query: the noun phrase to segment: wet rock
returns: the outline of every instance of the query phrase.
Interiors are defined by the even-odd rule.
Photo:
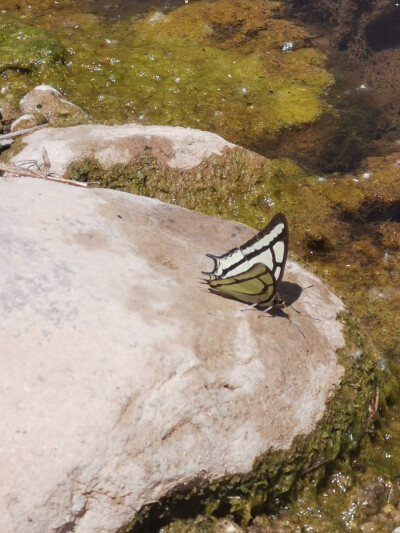
[[[209,267],[205,252],[222,253],[255,234],[244,225],[216,219],[146,198],[109,190],[83,189],[34,179],[4,178],[0,180],[2,222],[0,268],[0,319],[2,418],[0,530],[10,533],[41,533],[45,531],[114,532],[129,522],[144,505],[156,501],[181,486],[212,483],[229,473],[247,474],[260,455],[276,450],[288,450],[295,437],[311,432],[324,413],[326,402],[339,383],[343,371],[334,352],[345,343],[335,314],[344,306],[318,279],[290,261],[284,279],[304,287],[311,285],[297,300],[296,328],[287,319],[242,312],[243,304],[210,294],[198,285],[199,272]]]
[[[50,86],[45,85],[41,85],[36,87],[22,98],[19,104],[20,111],[25,114],[40,114],[44,116],[46,121],[52,124],[66,123],[71,124],[83,123],[88,121],[88,117],[84,111],[74,104],[70,102],[64,97],[57,90]]]
[[[34,114],[28,113],[21,116],[12,123],[10,127],[10,131],[13,132],[22,130],[30,128],[46,123],[46,120],[44,116],[39,114]]]
[[[400,525],[400,511],[398,510],[394,510],[390,512],[389,516],[393,522],[396,526]]]
[[[379,531],[379,527],[377,523],[370,521],[368,522],[366,522],[361,525],[360,530],[364,533],[373,533]]]
[[[360,488],[356,488],[350,496],[352,512],[355,517],[362,520],[369,518],[367,523],[372,522],[376,523],[377,519],[376,517],[385,503],[388,492],[388,490],[384,483],[378,482],[371,482]],[[382,517],[386,516],[382,512]],[[370,517],[374,517],[373,521]]]
[[[286,518],[283,517],[285,513],[281,511],[278,516],[276,520],[271,520],[265,516],[258,516],[255,518],[253,523],[247,530],[248,533],[301,533],[302,527],[293,523],[296,519],[292,520],[287,515]]]
[[[213,526],[211,529],[211,533],[244,533],[244,531],[240,526],[228,519],[224,518],[218,520],[217,521]]]
[[[145,155],[152,158],[169,167],[175,168],[188,169],[195,167],[203,161],[213,155],[218,156],[225,150],[231,150],[235,147],[217,135],[207,132],[185,128],[162,126],[144,126],[134,124],[121,126],[84,125],[67,128],[52,128],[49,133],[42,130],[25,137],[24,141],[25,145],[22,151],[11,160],[16,163],[40,157],[42,148],[45,147],[52,166],[52,170],[60,175],[64,175],[70,163],[84,159],[95,159],[105,169],[117,164],[128,164]]]

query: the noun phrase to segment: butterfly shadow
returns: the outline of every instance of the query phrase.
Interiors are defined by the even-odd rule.
[[[292,306],[300,297],[302,293],[303,289],[299,284],[287,281],[281,281],[279,288],[279,296],[282,301],[282,304],[277,304],[272,306],[268,311],[264,311],[267,315],[267,313],[271,316],[283,317],[288,318],[287,308]]]
[[[293,282],[285,281],[281,281],[279,288],[279,293],[282,298],[286,303],[289,306],[296,302],[300,297],[304,289],[298,284]]]

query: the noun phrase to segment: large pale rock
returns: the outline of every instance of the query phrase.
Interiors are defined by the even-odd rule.
[[[256,457],[271,450],[288,449],[296,436],[309,433],[323,414],[326,400],[339,383],[343,369],[338,365],[335,350],[344,344],[340,323],[334,319],[343,304],[315,277],[289,262],[285,278],[306,287],[290,319],[243,311],[244,304],[208,293],[198,282],[201,270],[211,268],[205,252],[220,254],[254,234],[252,229],[232,222],[219,220],[152,200],[110,190],[82,189],[50,182],[20,178],[0,179],[0,355],[1,363],[0,531],[10,533],[72,532],[77,533],[114,532],[133,517],[142,506],[193,480],[214,481],[229,472],[249,472]]]
[[[171,167],[180,168],[191,168],[197,166],[205,159],[213,155],[220,155],[225,147],[233,149],[235,146],[217,135],[209,132],[189,128],[162,126],[144,126],[137,124],[111,126],[99,125],[83,125],[66,128],[55,128],[37,131],[24,138],[25,148],[10,160],[16,164],[26,161],[37,160],[45,147],[51,164],[51,170],[59,175],[63,175],[69,164],[76,160],[87,158],[96,158],[105,169],[117,164],[127,164],[142,154],[150,155],[162,163]]]

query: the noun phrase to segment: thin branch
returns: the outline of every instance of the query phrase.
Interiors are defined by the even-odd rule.
[[[0,140],[13,138],[19,136],[26,134],[38,129],[49,126],[47,125],[49,124],[44,124],[36,126],[30,128],[24,129],[9,133],[0,135]]]
[[[25,169],[13,164],[8,164],[0,163],[0,171],[9,173],[14,176],[25,177],[29,177],[62,183],[79,187],[88,188],[92,188],[97,186],[99,184],[96,182],[81,182],[60,178],[55,177],[48,173],[40,172],[28,169]]]

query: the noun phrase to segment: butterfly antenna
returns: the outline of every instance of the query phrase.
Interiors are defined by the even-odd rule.
[[[214,262],[215,263],[214,268],[211,272],[206,272],[202,271],[202,274],[205,275],[211,276],[215,270],[218,264],[218,257],[212,254],[205,254],[207,257],[211,258]]]
[[[295,327],[301,335],[302,335],[305,340],[307,340],[306,337],[299,327],[295,324],[295,322],[291,320],[290,316],[288,314],[288,317],[290,324],[295,326]]]

